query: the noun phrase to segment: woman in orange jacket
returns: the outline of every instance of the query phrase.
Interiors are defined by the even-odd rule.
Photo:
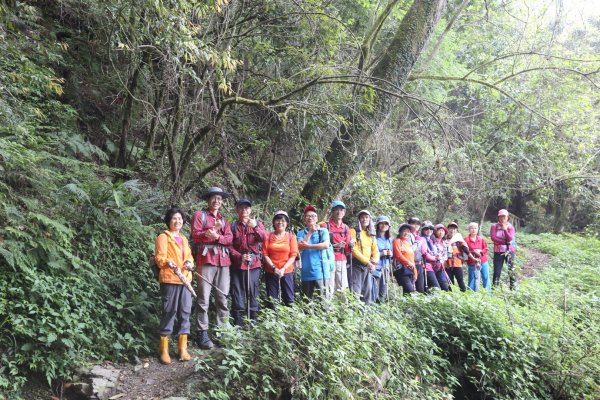
[[[411,226],[408,224],[402,224],[398,230],[398,238],[394,242],[394,276],[402,288],[405,295],[409,294],[415,291],[415,282],[417,279],[417,269],[415,266],[415,254],[413,250],[410,237],[411,233]]]
[[[189,283],[192,279],[193,259],[187,238],[180,233],[184,220],[184,212],[178,208],[171,208],[166,213],[164,220],[168,228],[157,237],[155,243],[155,262],[160,269],[159,278],[162,303],[162,313],[159,330],[160,338],[160,361],[164,364],[170,364],[171,360],[169,355],[168,336],[172,333],[175,319],[179,319],[178,346],[180,361],[187,361],[191,358],[187,350],[187,338],[190,332],[190,319],[192,304],[192,295],[175,272],[176,268]]]

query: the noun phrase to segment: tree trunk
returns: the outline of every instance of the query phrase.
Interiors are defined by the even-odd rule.
[[[315,170],[304,186],[302,196],[322,207],[326,204],[344,187],[360,168],[364,160],[362,148],[377,131],[384,128],[393,104],[393,97],[380,92],[376,100],[374,110],[364,115],[359,115],[350,109],[347,113],[348,125],[343,125],[325,155],[327,167]],[[371,75],[372,83],[388,91],[397,92],[403,87],[425,45],[441,16],[446,0],[415,0],[400,24],[391,42],[380,60],[374,68]]]
[[[143,57],[142,59],[135,68],[127,84],[127,93],[122,116],[121,132],[119,145],[119,149],[116,161],[116,165],[121,168],[126,168],[128,163],[128,152],[127,145],[131,123],[132,105],[133,105],[134,93],[137,87],[140,70],[143,66],[144,62]]]

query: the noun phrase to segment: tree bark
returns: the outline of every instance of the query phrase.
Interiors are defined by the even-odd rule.
[[[136,66],[127,84],[127,93],[122,116],[121,132],[119,146],[119,150],[116,161],[116,165],[121,168],[126,168],[128,163],[128,152],[127,145],[131,124],[132,108],[134,96],[134,92],[136,91],[140,71],[144,64],[143,58]]]
[[[384,129],[391,110],[394,98],[379,91],[373,111],[359,116],[354,110],[347,111],[346,118],[350,123],[341,126],[338,135],[333,141],[325,156],[327,168],[317,168],[303,187],[302,196],[322,207],[340,192],[363,164],[364,158],[362,149],[376,131]],[[415,0],[400,24],[392,40],[381,59],[374,68],[370,78],[373,83],[386,90],[397,93],[404,85],[416,62],[440,17],[447,0]]]

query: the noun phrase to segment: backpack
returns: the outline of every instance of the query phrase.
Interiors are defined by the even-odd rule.
[[[191,231],[188,238],[189,245],[191,250],[191,253],[195,261],[197,253],[200,251],[201,245],[201,244],[193,242],[192,233]],[[206,210],[201,210],[201,217],[202,227],[206,226],[207,220],[207,214]],[[222,216],[221,221],[224,228],[226,224],[226,221],[224,217],[223,218]]]
[[[422,265],[423,263],[423,256],[421,252],[420,246],[421,244],[420,240],[416,240],[415,236],[411,236],[411,240],[412,248],[414,255],[415,265]]]

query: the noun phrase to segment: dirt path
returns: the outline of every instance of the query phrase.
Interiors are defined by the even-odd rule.
[[[535,274],[545,267],[550,264],[552,258],[549,254],[541,252],[533,248],[525,248],[525,260],[521,270],[521,274],[519,280],[526,279],[535,276]]]

